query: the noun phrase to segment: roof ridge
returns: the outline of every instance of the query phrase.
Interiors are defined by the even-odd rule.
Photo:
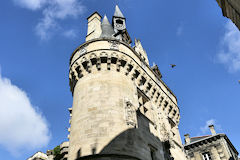
[[[213,135],[204,135],[202,136],[190,137],[191,138],[198,138],[211,136]]]

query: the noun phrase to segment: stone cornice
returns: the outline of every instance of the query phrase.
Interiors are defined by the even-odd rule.
[[[165,113],[171,117],[175,124],[179,124],[179,108],[174,97],[170,94],[162,83],[156,79],[153,74],[149,71],[147,67],[139,64],[139,60],[135,58],[131,51],[122,52],[122,45],[120,50],[114,49],[109,49],[107,43],[100,43],[104,46],[103,49],[99,49],[89,46],[89,52],[86,47],[84,52],[80,53],[81,49],[76,56],[72,60],[70,67],[69,74],[70,85],[72,93],[74,93],[74,88],[78,81],[88,75],[103,71],[106,72],[111,72],[116,71],[132,80],[136,85],[139,89],[145,95],[155,104],[160,107]],[[168,102],[166,106],[162,104],[163,99],[165,103]],[[170,113],[169,107],[173,107]],[[169,109],[164,110],[167,107]],[[112,43],[112,41],[109,42]]]
[[[226,135],[227,134],[217,134],[215,135],[201,139],[197,141],[193,142],[189,144],[185,144],[184,147],[185,150],[189,150],[190,148],[194,148],[200,146],[204,144],[211,143],[212,141],[216,141],[216,140],[221,138],[222,137],[223,137],[234,151],[234,152],[238,154],[237,150],[236,149]]]
[[[106,49],[96,49],[98,50],[93,50],[89,52],[87,52],[81,55],[75,60],[74,61],[70,66],[69,73],[71,69],[71,68],[74,64],[79,59],[84,56],[88,54],[95,53],[93,52],[100,51],[116,51],[121,53],[125,55],[126,56],[130,57],[138,66],[140,68],[145,71],[146,75],[148,75],[151,79],[161,90],[172,102],[172,103],[176,105],[180,113],[180,109],[179,107],[166,92],[162,88],[155,79],[153,79],[141,65],[137,63],[135,59],[134,59],[130,56],[123,52],[118,50]],[[151,70],[151,69],[148,65],[144,65],[146,66],[150,69],[149,70],[153,72],[155,76],[156,76],[153,70]],[[163,81],[161,80],[160,82],[166,87],[167,87]],[[74,50],[77,52],[78,50],[79,49]],[[174,94],[173,96],[176,98]],[[80,46],[79,50],[81,48]],[[85,46],[84,44],[83,46]]]
[[[205,144],[211,143],[213,141],[217,141],[215,140],[220,139],[221,135],[220,137],[220,134],[217,134],[217,135],[204,138],[197,141],[193,142],[189,144],[185,144],[184,147],[185,150],[189,150],[190,148],[194,148],[202,145]]]
[[[93,42],[100,41],[116,41],[116,42],[121,44],[127,47],[141,60],[141,58],[137,52],[128,44],[122,41],[116,40],[118,39],[110,38],[95,38],[97,39],[93,39],[86,42],[82,44],[74,50],[74,51],[71,56],[70,61],[70,67],[72,66],[71,62],[73,57],[77,51],[79,51],[82,47],[86,46],[91,43]],[[141,61],[155,76],[167,89],[174,97],[176,100],[177,102],[177,98],[176,96],[166,84],[163,80],[159,78],[159,77],[152,69],[145,61]],[[167,93],[166,95],[171,99],[172,98],[168,96],[168,95]],[[84,54],[80,56],[80,57],[84,55]]]

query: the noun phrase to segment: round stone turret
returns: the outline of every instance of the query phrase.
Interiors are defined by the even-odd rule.
[[[70,60],[70,68],[69,72],[70,86],[73,96],[73,105],[70,111],[71,115],[70,128],[68,160],[84,159],[89,160],[140,160],[167,159],[171,158],[171,154],[170,150],[177,153],[175,159],[185,159],[184,154],[181,148],[181,142],[178,127],[180,117],[176,97],[161,79],[161,74],[157,66],[153,69],[149,66],[146,52],[138,40],[134,47],[129,46],[129,41],[108,36],[100,36],[106,35],[104,29],[108,26],[106,16],[103,21],[102,27],[99,27],[99,14],[95,13],[89,20],[89,30],[96,28],[93,32],[88,32],[88,36],[87,41],[76,49],[73,53]],[[174,148],[170,147],[177,143]],[[128,35],[126,31],[123,35]],[[94,24],[91,19],[95,20]],[[102,28],[101,32],[98,28]],[[122,34],[121,32],[116,34]]]

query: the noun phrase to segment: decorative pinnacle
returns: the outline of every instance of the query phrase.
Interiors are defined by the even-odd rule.
[[[122,13],[118,6],[119,5],[116,5],[115,10],[114,16],[116,17],[125,18]]]
[[[102,25],[110,25],[109,21],[105,13],[103,20],[102,21]]]
[[[108,38],[112,38],[113,34],[115,33],[113,29],[111,24],[110,24],[106,15],[104,15],[104,17],[102,21],[101,28],[102,28],[102,32],[100,37]]]

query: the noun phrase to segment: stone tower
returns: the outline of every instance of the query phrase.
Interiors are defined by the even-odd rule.
[[[135,45],[131,47],[132,42],[126,28],[126,19],[117,5],[115,11],[111,25],[106,15],[102,18],[97,12],[93,13],[88,19],[88,29],[85,43],[79,46],[73,53],[70,60],[70,68],[69,72],[70,86],[73,96],[73,105],[70,109],[71,117],[70,122],[69,151],[68,160],[84,159],[89,160],[169,160],[174,158],[176,160],[184,160],[186,156],[184,153],[178,127],[180,116],[176,97],[168,87],[162,80],[162,76],[156,64],[150,68],[146,52],[143,48],[139,40],[135,40]]]

